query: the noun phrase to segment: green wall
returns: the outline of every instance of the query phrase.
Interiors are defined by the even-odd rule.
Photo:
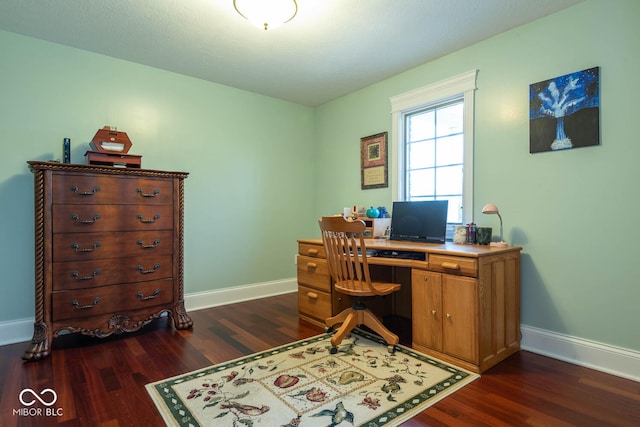
[[[313,134],[314,109],[80,50],[0,31],[0,132],[2,152],[0,156],[0,272],[0,321],[32,318],[34,311],[34,267],[33,178],[26,164],[28,160],[61,159],[63,137],[71,137],[73,163],[85,163],[84,153],[97,130],[106,124],[128,133],[133,143],[131,153],[143,155],[142,164],[144,168],[190,172],[185,184],[185,293],[191,293],[295,277],[296,238],[311,233],[308,222],[314,213],[312,209],[315,173]]]
[[[484,203],[493,202],[500,208],[504,221],[505,241],[522,246],[521,319],[524,325],[640,351],[640,321],[637,314],[640,301],[640,286],[636,263],[638,236],[633,215],[640,211],[639,173],[640,145],[635,126],[640,96],[640,2],[636,0],[589,1],[469,47],[324,105],[316,112],[316,136],[319,148],[317,169],[316,216],[336,212],[349,205],[391,205],[391,189],[359,190],[359,137],[392,129],[389,97],[474,69],[478,69],[475,109],[474,218],[478,224],[498,228],[498,218],[479,213]],[[601,68],[601,145],[558,152],[529,154],[528,93],[530,84],[596,66]]]
[[[25,161],[61,158],[62,137],[72,138],[72,161],[83,163],[89,140],[102,125],[113,125],[128,133],[133,142],[132,153],[143,155],[144,168],[187,171],[185,225],[185,288],[191,293],[295,277],[296,238],[318,236],[316,218],[351,205],[391,205],[391,189],[360,190],[359,138],[391,129],[389,97],[477,68],[475,135],[475,221],[497,229],[497,218],[479,214],[486,202],[496,203],[503,213],[506,241],[522,247],[522,324],[640,351],[637,309],[640,295],[635,265],[637,235],[632,217],[640,210],[638,195],[640,144],[633,124],[638,111],[640,64],[640,2],[633,0],[591,0],[426,64],[314,109],[91,53],[0,31],[0,132],[2,152],[0,159],[0,322],[33,317],[33,183]],[[601,67],[601,146],[529,155],[528,84],[595,66]]]

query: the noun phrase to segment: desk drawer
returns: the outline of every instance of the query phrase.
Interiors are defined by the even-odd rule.
[[[430,254],[428,258],[429,270],[432,271],[436,271],[449,274],[473,277],[477,277],[478,265],[477,259],[473,258],[440,255],[434,254]]]
[[[330,294],[325,292],[299,285],[298,288],[298,309],[301,314],[321,320],[323,322],[327,318],[332,316],[332,311],[331,298]]]
[[[326,258],[326,254],[324,248],[324,246],[320,245],[316,245],[301,243],[299,243],[299,249],[298,253],[301,255],[310,256],[308,257]]]
[[[327,292],[331,292],[331,280],[326,259],[309,257],[298,255],[297,260],[297,273],[298,283]]]

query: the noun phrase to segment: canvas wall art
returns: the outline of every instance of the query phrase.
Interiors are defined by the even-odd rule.
[[[600,141],[599,116],[600,109],[599,98],[599,67],[595,67],[536,83],[530,85],[530,153],[563,150],[580,147],[599,145]]]

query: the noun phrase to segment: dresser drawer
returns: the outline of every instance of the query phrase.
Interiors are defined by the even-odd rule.
[[[173,229],[173,206],[153,206],[114,205],[53,205],[52,219],[53,223],[53,233],[80,233],[106,231],[164,230]]]
[[[54,173],[53,178],[53,191],[55,195],[56,203],[67,204],[133,204],[156,205],[173,205],[173,180],[136,177],[127,177],[92,174]]]
[[[89,289],[56,292],[52,293],[53,315],[53,321],[88,317],[110,313],[124,313],[133,310],[170,303],[173,299],[173,280],[164,280],[122,285],[114,285]]]
[[[331,297],[329,293],[299,285],[298,290],[298,309],[300,313],[320,320],[324,322],[324,320],[332,315]]]
[[[173,277],[173,263],[171,255],[159,256],[129,257],[116,260],[112,259],[53,263],[53,291],[64,290],[90,288],[114,284],[129,283],[169,278]]]
[[[298,255],[297,260],[297,273],[298,283],[321,290],[328,292],[331,292],[331,280],[326,259],[309,257]]]
[[[162,231],[126,232],[116,233],[105,232],[99,233],[66,233],[53,235],[53,262],[77,261],[160,255],[171,255],[173,251],[173,231],[164,230]]]
[[[477,277],[478,265],[477,259],[473,258],[440,255],[434,254],[429,254],[428,259],[429,270],[441,272],[449,274],[460,275],[472,277]]]
[[[325,251],[324,246],[320,245],[315,245],[303,243],[299,243],[298,253],[301,255],[312,257],[326,258],[326,255]]]

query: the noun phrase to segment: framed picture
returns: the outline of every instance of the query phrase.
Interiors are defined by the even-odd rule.
[[[580,147],[599,145],[599,113],[600,109],[599,98],[599,67],[595,67],[536,83],[530,85],[530,153],[563,150]]]
[[[361,189],[381,188],[388,187],[388,132],[381,133],[361,138],[360,142],[361,150]]]

